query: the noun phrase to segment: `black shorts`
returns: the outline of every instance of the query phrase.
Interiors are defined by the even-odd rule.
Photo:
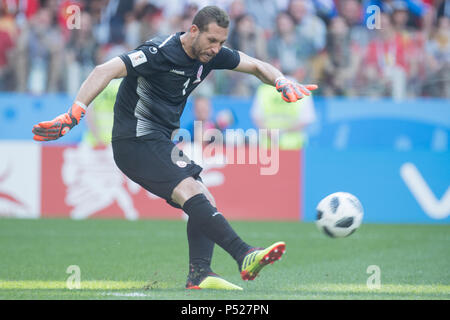
[[[171,196],[174,188],[183,180],[188,177],[192,177],[195,179],[200,179],[199,175],[203,168],[189,159],[169,138],[159,131],[155,131],[145,136],[112,141],[113,152],[115,163],[123,173],[133,181],[152,193],[164,199],[171,205],[177,208],[182,208],[171,200]]]

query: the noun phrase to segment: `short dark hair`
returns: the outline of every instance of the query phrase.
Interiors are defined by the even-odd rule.
[[[200,32],[207,31],[207,27],[210,23],[215,22],[219,26],[223,28],[228,28],[230,22],[228,14],[222,9],[216,6],[206,6],[198,11],[195,16],[192,23],[196,25],[199,28]]]

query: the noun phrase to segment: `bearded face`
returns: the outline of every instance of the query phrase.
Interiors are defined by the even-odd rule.
[[[210,23],[203,32],[197,29],[194,35],[194,39],[192,43],[191,52],[195,58],[203,63],[207,63],[219,52],[227,38],[228,32],[228,28],[223,28],[219,26],[215,23]]]

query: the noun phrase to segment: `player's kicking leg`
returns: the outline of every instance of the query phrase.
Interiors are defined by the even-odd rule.
[[[237,290],[243,289],[223,279],[218,275],[212,271],[210,266],[215,242],[208,234],[204,232],[204,224],[210,229],[218,228],[223,229],[223,225],[219,226],[214,225],[208,227],[204,219],[207,215],[206,212],[216,213],[215,203],[214,199],[207,189],[201,182],[190,177],[179,184],[174,191],[173,201],[183,207],[184,212],[189,216],[187,226],[187,233],[189,249],[189,272],[186,284],[186,289],[214,289]],[[239,251],[248,248],[243,242],[239,242],[236,234],[236,238],[232,236],[228,239],[223,239],[224,243],[229,243],[228,247],[233,251]],[[217,229],[216,232],[221,232]]]
[[[193,219],[188,219],[187,224],[187,233],[189,252],[189,272],[186,284],[186,289],[214,289],[237,290],[241,290],[243,289],[223,279],[211,270],[211,262],[215,243],[207,237],[202,231],[197,224],[195,224]],[[215,207],[216,205],[214,198],[206,187],[201,181],[201,179],[197,179],[196,181],[211,204]]]
[[[223,216],[211,203],[200,188],[195,180],[191,178],[187,178],[180,183],[174,190],[172,199],[181,205],[191,221],[207,238],[220,246],[232,256],[237,261],[243,280],[253,280],[264,266],[279,259],[285,250],[285,244],[281,242],[274,244],[266,249],[253,247],[245,243],[235,232]],[[203,277],[212,271],[208,270],[203,272]]]

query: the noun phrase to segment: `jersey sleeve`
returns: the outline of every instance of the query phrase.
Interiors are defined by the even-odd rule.
[[[157,50],[155,47],[147,45],[143,45],[135,49],[119,56],[126,65],[127,72],[127,76],[137,77],[140,76],[146,76],[150,75],[155,72],[158,67],[158,59]]]
[[[238,51],[237,50],[231,49],[225,46],[223,46],[221,50],[219,52],[214,58],[212,62],[212,69],[228,69],[230,70],[236,68],[240,62],[240,56]]]

